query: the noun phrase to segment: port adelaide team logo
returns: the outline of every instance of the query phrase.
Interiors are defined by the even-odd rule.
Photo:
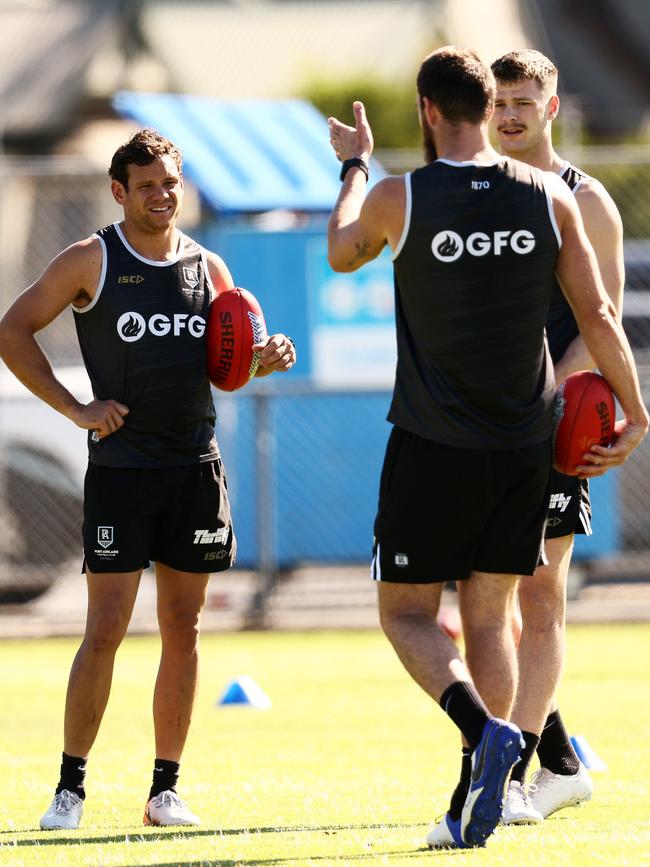
[[[114,560],[119,553],[119,548],[114,547],[115,539],[114,527],[106,525],[97,525],[97,546],[94,550],[94,554],[99,558],[103,560]]]
[[[199,282],[198,272],[194,269],[184,266],[183,265],[182,271],[184,280],[186,285],[185,285],[184,289],[194,290],[198,286]]]
[[[114,528],[111,526],[98,526],[97,531],[97,543],[104,549],[108,548],[113,544],[114,536]]]
[[[436,234],[431,243],[431,247],[434,257],[442,262],[449,263],[456,261],[465,253],[473,257],[480,257],[490,254],[497,256],[502,255],[504,251],[511,251],[519,255],[524,255],[531,252],[534,248],[536,243],[534,235],[528,230],[523,229],[514,232],[507,230],[496,231],[490,234],[478,231],[471,234],[465,239],[459,234],[452,230],[444,230]]]

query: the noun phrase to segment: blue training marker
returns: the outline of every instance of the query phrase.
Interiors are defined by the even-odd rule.
[[[267,709],[271,707],[271,701],[266,694],[249,675],[243,675],[229,683],[217,703],[218,706],[233,705],[243,705],[253,707],[259,709]]]

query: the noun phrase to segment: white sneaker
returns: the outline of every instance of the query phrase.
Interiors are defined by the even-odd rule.
[[[149,800],[146,806],[143,821],[144,825],[165,826],[200,825],[200,819],[195,815],[191,813],[186,805],[174,791],[166,790]]]
[[[453,821],[448,813],[443,816],[431,830],[426,837],[426,842],[430,849],[464,848],[468,848],[462,839],[460,832],[460,819]]]
[[[593,783],[587,770],[581,762],[578,772],[573,775],[561,775],[555,774],[545,768],[541,768],[534,774],[528,787],[529,798],[533,806],[544,818],[566,807],[577,806],[591,799],[593,791]]]
[[[83,800],[73,792],[65,789],[55,795],[49,808],[40,820],[40,828],[44,830],[64,829],[69,830],[78,829],[83,812]]]
[[[511,780],[508,785],[505,796],[502,816],[501,821],[503,825],[537,824],[543,821],[543,816],[535,809],[531,803],[525,787],[521,785],[518,781]]]

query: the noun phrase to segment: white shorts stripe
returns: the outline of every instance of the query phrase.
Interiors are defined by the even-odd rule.
[[[582,527],[586,535],[592,535],[592,529],[589,511],[588,510],[584,502],[582,502],[580,506],[579,515],[579,520]]]
[[[379,542],[376,547],[376,550],[372,560],[371,567],[371,578],[376,581],[381,581],[380,549]]]

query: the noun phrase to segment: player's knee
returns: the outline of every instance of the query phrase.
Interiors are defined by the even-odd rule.
[[[520,600],[522,616],[523,633],[528,639],[538,637],[544,640],[548,640],[555,634],[560,635],[564,628],[565,612],[564,599],[560,600],[541,594],[530,593],[525,600]]]
[[[84,649],[95,655],[114,655],[121,643],[127,628],[128,622],[118,615],[110,613],[96,618],[88,624],[84,638]]]
[[[565,614],[565,598],[564,591],[559,589],[555,583],[538,581],[533,580],[522,585],[519,594],[519,600],[524,627],[532,623],[536,623],[540,621],[562,622]]]
[[[193,609],[176,609],[159,614],[159,625],[162,643],[165,649],[180,652],[194,652],[198,643],[199,635],[200,613]]]
[[[482,649],[490,647],[502,646],[508,639],[510,632],[510,628],[508,623],[504,621],[497,623],[472,622],[470,623],[465,622],[463,626],[463,633],[466,645],[466,651],[469,653],[473,649]]]
[[[513,617],[512,610],[504,606],[494,607],[487,606],[468,609],[466,606],[462,611],[463,631],[469,633],[500,633],[512,630],[512,623]]]
[[[436,627],[435,617],[429,611],[416,607],[401,608],[389,607],[380,605],[379,610],[380,625],[388,639],[393,643],[403,637],[424,628]]]

